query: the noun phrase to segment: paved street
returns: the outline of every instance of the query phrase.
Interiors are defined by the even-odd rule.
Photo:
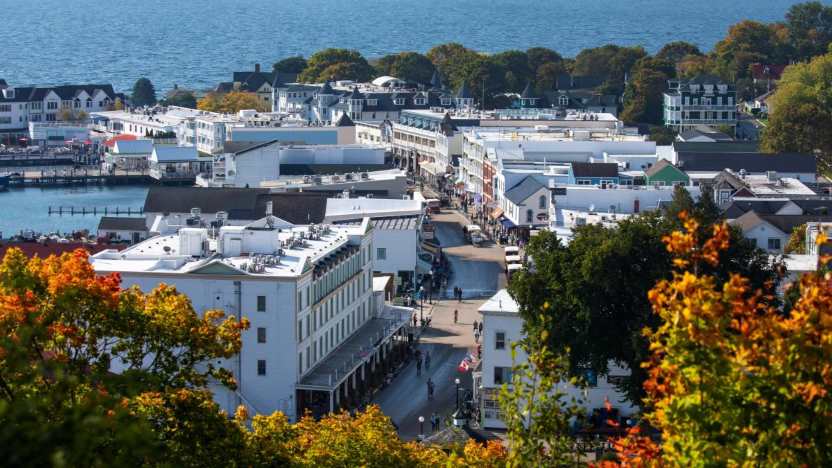
[[[492,296],[505,282],[504,263],[504,252],[502,248],[489,241],[483,243],[481,247],[475,247],[465,240],[462,228],[466,223],[465,218],[456,211],[444,209],[441,214],[432,216],[432,221],[437,225],[437,234],[444,252],[452,266],[452,276],[448,284],[448,290],[451,295],[455,286],[462,287],[465,298]]]
[[[430,417],[434,411],[441,416],[444,426],[455,409],[456,377],[461,379],[460,388],[471,390],[471,372],[461,373],[456,368],[468,353],[475,354],[472,322],[480,319],[477,310],[487,297],[493,294],[505,281],[502,262],[503,249],[490,243],[478,248],[466,243],[462,233],[463,217],[454,211],[443,209],[443,213],[432,217],[437,226],[437,235],[452,266],[453,274],[447,288],[452,293],[454,286],[462,286],[466,299],[460,303],[452,299],[437,301],[431,306],[426,305],[425,311],[432,310],[432,326],[423,333],[418,346],[423,354],[429,353],[431,358],[430,370],[423,367],[421,375],[417,377],[415,361],[396,377],[391,385],[375,396],[374,400],[399,428],[400,435],[407,439],[415,438],[420,432],[418,417],[423,415],[425,434],[431,432]],[[435,384],[434,401],[427,401],[427,381],[429,377]],[[455,309],[459,311],[458,324],[453,324],[453,313]]]

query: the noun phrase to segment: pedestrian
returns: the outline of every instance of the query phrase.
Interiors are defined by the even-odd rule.
[[[483,331],[483,322],[480,322],[478,326],[478,330],[481,335]]]
[[[458,302],[462,302],[463,292],[462,288],[460,286],[459,291],[459,295]]]
[[[421,357],[417,357],[416,366],[417,373],[417,377],[421,376],[421,372],[422,362]]]
[[[429,377],[426,383],[427,387],[428,401],[429,399],[429,401],[433,399],[433,383],[432,381]]]
[[[477,330],[474,334],[475,339],[475,343],[478,343],[480,335],[479,331]]]
[[[431,432],[435,432],[437,427],[437,421],[436,414],[437,413],[433,412],[430,418],[431,428]]]
[[[477,332],[478,330],[478,322],[475,320],[474,319],[473,326],[473,332]]]
[[[458,310],[455,309],[454,312],[454,324],[457,324],[458,322]]]
[[[415,313],[414,312],[413,319],[413,327],[415,328],[417,325],[417,317]]]
[[[428,370],[430,369],[430,361],[431,361],[430,357],[430,353],[427,351],[426,350],[425,359],[425,369]]]

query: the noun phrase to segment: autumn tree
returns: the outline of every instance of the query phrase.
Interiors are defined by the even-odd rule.
[[[762,135],[762,149],[772,152],[790,152],[817,153],[820,170],[828,174],[832,165],[832,107],[828,98],[832,92],[832,52],[814,59],[809,63],[795,64],[787,68],[774,94],[770,99],[769,123]]]
[[[222,94],[218,93],[208,93],[197,102],[197,109],[213,112],[228,113],[236,113],[242,110],[246,110],[250,109],[263,112],[270,111],[268,104],[254,93],[238,91],[231,92]]]
[[[715,62],[715,71],[723,80],[734,81],[749,76],[749,66],[754,62],[767,63],[784,63],[787,56],[784,39],[778,32],[778,26],[747,20],[731,26],[726,37],[715,45],[713,55]]]
[[[832,360],[832,289],[823,273],[807,273],[789,287],[798,289],[797,299],[788,313],[780,310],[770,298],[770,291],[753,288],[751,280],[736,273],[724,280],[707,273],[724,260],[731,241],[727,224],[717,224],[704,234],[697,222],[682,213],[683,228],[664,238],[676,269],[671,278],[660,281],[648,294],[653,310],[660,318],[660,326],[646,332],[651,352],[646,366],[650,377],[645,383],[647,394],[645,418],[661,433],[660,443],[654,444],[635,434],[621,445],[620,461],[629,462],[632,447],[641,445],[640,454],[653,453],[643,460],[644,465],[701,466],[705,465],[784,466],[827,466],[832,464],[832,377],[829,364]]]
[[[470,68],[472,63],[479,63],[482,57],[479,53],[458,43],[448,43],[433,47],[428,51],[426,55],[440,72],[444,82],[454,89],[457,89],[464,80],[468,78],[466,70]]]
[[[687,56],[702,56],[703,54],[697,46],[683,41],[674,41],[665,45],[656,53],[655,57],[662,60],[666,60],[674,64],[678,63]]]
[[[587,76],[596,76],[603,77],[605,81],[602,87],[603,92],[611,94],[620,94],[624,89],[624,79],[636,62],[647,55],[644,49],[640,47],[625,47],[609,44],[604,46],[582,50],[575,58],[572,73],[576,75]]]
[[[639,60],[634,67],[624,95],[624,108],[621,115],[622,120],[626,122],[633,122],[659,124],[663,123],[663,93],[667,87],[667,81],[675,76],[675,64],[669,60],[651,57],[646,57]]]
[[[786,15],[785,25],[787,32],[789,44],[793,50],[793,59],[802,61],[809,60],[814,57],[826,53],[830,43],[832,43],[832,6],[824,5],[818,0],[792,5]]]
[[[175,85],[173,89],[166,94],[162,104],[167,106],[170,105],[191,108],[197,108],[197,100],[193,91],[181,88]]]
[[[351,80],[361,82],[369,81],[374,76],[375,72],[368,62],[358,51],[345,49],[329,48],[314,53],[307,61],[307,66],[299,76],[299,80],[303,82],[323,82],[329,80]]]

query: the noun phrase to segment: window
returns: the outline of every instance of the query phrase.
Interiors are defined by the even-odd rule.
[[[260,312],[265,312],[266,310],[266,296],[257,296],[257,311]]]
[[[386,248],[377,248],[377,253],[376,258],[379,260],[386,260]]]
[[[778,238],[769,238],[768,241],[768,249],[771,250],[780,250],[781,248],[781,240]]]
[[[541,195],[539,198],[538,202],[539,209],[545,209],[546,207],[547,200],[545,195]]]
[[[266,343],[266,328],[262,327],[258,327],[257,330],[257,342],[260,343]]]
[[[533,210],[529,209],[526,212],[526,222],[529,223],[533,223]]]
[[[298,368],[299,372],[303,373],[303,354],[301,351],[298,355]]]
[[[569,101],[568,97],[566,96],[560,96],[558,100],[560,106],[567,106]]]
[[[267,375],[266,374],[266,361],[264,360],[258,360],[257,363],[257,374],[261,376]]]
[[[419,98],[415,98],[414,101],[415,105],[420,106],[427,104],[425,98],[421,97],[417,97]]]
[[[511,367],[494,367],[494,385],[501,385],[505,383],[511,383],[512,376]]]
[[[505,348],[505,332],[496,332],[495,337],[495,349],[498,350],[504,350]]]

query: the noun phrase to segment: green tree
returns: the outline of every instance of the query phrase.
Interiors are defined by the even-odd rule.
[[[819,169],[827,175],[832,167],[832,107],[829,100],[832,95],[832,53],[814,58],[810,63],[795,64],[787,68],[770,102],[769,123],[762,135],[761,147],[767,152],[790,152],[817,153]]]
[[[703,54],[697,46],[683,41],[675,41],[669,43],[664,46],[656,53],[655,57],[662,60],[666,60],[674,64],[678,63],[688,56],[702,56]]]
[[[602,92],[614,94],[621,94],[624,90],[624,82],[625,76],[636,63],[640,59],[647,55],[642,47],[625,47],[610,44],[599,47],[582,50],[575,58],[572,73],[581,76],[586,75],[603,77],[605,81]]]
[[[303,82],[322,82],[328,80],[344,80],[367,81],[376,73],[364,57],[358,51],[345,49],[330,48],[319,51],[309,57],[306,67],[298,78]]]
[[[527,50],[526,54],[528,61],[528,66],[530,73],[534,74],[538,73],[541,66],[548,64],[553,64],[562,62],[563,58],[559,53],[551,49],[540,47],[534,47]]]
[[[195,109],[197,106],[197,100],[193,91],[180,88],[176,86],[166,96],[163,103],[165,105],[171,105]]]
[[[539,95],[543,95],[545,92],[553,90],[557,82],[557,77],[567,72],[563,62],[549,62],[543,64],[537,68],[536,77],[535,79],[536,89]]]
[[[445,83],[455,90],[468,78],[466,70],[472,68],[473,64],[477,64],[483,59],[482,55],[471,49],[469,49],[458,43],[448,43],[433,47],[425,54],[439,71]]]
[[[669,127],[666,127],[662,125],[651,126],[649,134],[648,140],[656,142],[657,145],[671,145],[675,140],[677,135],[676,131]]]
[[[548,348],[556,355],[567,354],[570,375],[579,375],[582,369],[591,368],[601,375],[607,374],[609,361],[626,364],[633,374],[622,389],[632,402],[640,401],[646,376],[641,366],[649,354],[647,343],[642,334],[643,328],[655,328],[659,323],[648,302],[647,293],[657,281],[671,277],[672,259],[660,240],[679,227],[679,220],[673,217],[677,208],[667,210],[664,217],[657,213],[647,213],[621,222],[614,228],[592,225],[578,228],[568,246],[563,246],[552,233],[542,233],[530,241],[528,252],[535,260],[535,271],[525,271],[516,275],[509,284],[509,290],[519,303],[528,335],[546,331]],[[776,277],[770,269],[767,256],[744,239],[738,231],[731,230],[732,246],[726,260],[710,273],[725,281],[733,273],[741,273],[761,288]],[[703,201],[694,204],[693,215],[709,218],[715,214]],[[547,302],[550,312],[544,320],[539,311]],[[689,208],[690,202],[678,199],[674,206]]]
[[[152,83],[149,79],[142,77],[135,82],[132,92],[131,99],[132,105],[137,106],[146,106],[153,105],[157,102],[155,89]]]
[[[529,64],[529,60],[526,53],[518,50],[509,50],[491,56],[492,61],[506,69],[506,87],[503,92],[520,92],[527,83],[533,80],[534,76]]]
[[[626,122],[633,122],[657,124],[661,124],[663,120],[663,93],[667,87],[667,80],[675,75],[675,70],[673,64],[666,60],[651,58],[643,58],[637,62],[625,91],[624,100],[624,108],[620,118]]]
[[[783,63],[786,53],[784,44],[779,34],[777,26],[746,20],[731,26],[726,37],[715,45],[713,53],[715,61],[715,71],[725,80],[733,81],[749,76],[749,66],[754,62],[769,63]]]
[[[301,56],[294,56],[285,58],[277,62],[273,66],[273,70],[276,72],[296,74],[302,73],[308,65],[306,59]]]
[[[832,6],[826,6],[817,0],[793,5],[787,11],[785,24],[788,32],[788,41],[794,52],[793,58],[797,60],[808,60],[816,56],[824,54],[832,41]]]
[[[378,74],[393,76],[412,83],[429,84],[435,70],[433,63],[424,55],[416,52],[402,52],[395,54],[391,54],[381,57],[374,65]]]

